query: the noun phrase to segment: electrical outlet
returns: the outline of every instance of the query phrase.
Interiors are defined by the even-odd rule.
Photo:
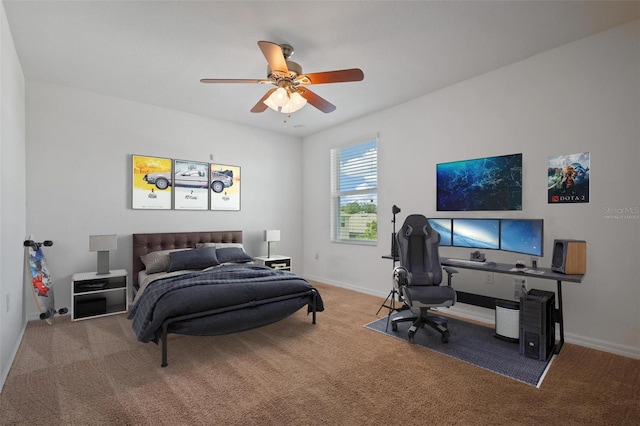
[[[514,299],[519,300],[522,295],[528,291],[526,279],[517,277],[518,278],[513,278],[514,298]]]
[[[319,260],[319,254],[317,251],[315,254],[315,260]]]
[[[494,282],[494,274],[491,272],[485,272],[485,284],[493,284]]]

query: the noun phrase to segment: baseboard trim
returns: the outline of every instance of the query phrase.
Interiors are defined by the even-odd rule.
[[[610,342],[608,342],[567,333],[565,331],[565,341],[574,344],[585,347],[626,357],[636,359],[640,359],[640,349],[629,346],[621,345],[615,345]]]
[[[0,393],[2,392],[4,385],[16,356],[23,338],[26,330],[27,323],[26,320],[23,324],[18,337],[16,340],[5,369],[4,368],[0,377]]]
[[[355,286],[343,282],[331,280],[327,280],[326,278],[317,277],[310,275],[303,275],[304,278],[311,281],[316,281],[320,283],[326,284],[350,290],[369,295],[381,297],[386,298],[389,293],[385,291],[385,293],[367,288]],[[390,287],[389,291],[392,289]]]

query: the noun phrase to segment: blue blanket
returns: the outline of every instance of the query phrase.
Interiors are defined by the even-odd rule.
[[[133,319],[133,329],[140,341],[145,342],[153,341],[157,342],[160,336],[162,324],[166,319],[190,314],[266,300],[282,296],[297,294],[314,289],[307,281],[288,271],[276,270],[262,265],[248,264],[232,264],[220,266],[210,270],[201,271],[157,280],[149,284],[129,313],[129,319]],[[268,324],[258,318],[254,324],[243,323],[228,329],[228,333]],[[277,316],[278,303],[273,303],[267,316]],[[198,330],[188,334],[224,334],[219,330],[213,330],[209,333]],[[316,311],[323,311],[322,300],[317,292]],[[312,301],[310,296],[302,306]],[[290,304],[286,309],[291,309]]]

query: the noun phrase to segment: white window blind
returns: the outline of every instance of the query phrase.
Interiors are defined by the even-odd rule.
[[[366,243],[377,243],[377,139],[357,144],[331,150],[332,202],[332,239],[336,241]]]

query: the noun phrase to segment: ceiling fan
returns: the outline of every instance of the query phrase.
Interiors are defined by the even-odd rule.
[[[201,83],[248,83],[271,84],[276,87],[270,89],[250,111],[254,113],[259,113],[264,111],[269,107],[281,113],[290,114],[302,108],[307,102],[324,113],[329,113],[335,110],[335,106],[304,86],[318,84],[359,81],[363,80],[364,76],[363,72],[358,68],[303,74],[301,66],[295,62],[288,60],[293,53],[293,47],[287,44],[280,45],[269,41],[258,41],[258,45],[268,62],[267,79],[201,79]]]

